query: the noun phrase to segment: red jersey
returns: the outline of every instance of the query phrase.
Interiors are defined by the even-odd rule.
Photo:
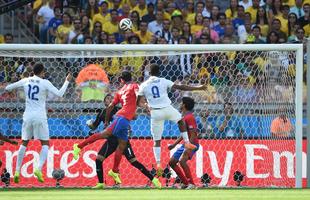
[[[195,138],[193,142],[194,144],[198,144],[197,130],[197,126],[195,118],[192,112],[189,112],[184,115],[183,120],[185,123],[187,130],[189,139],[190,139],[192,134],[196,135],[195,136]]]
[[[119,103],[121,103],[122,107],[116,114],[117,115],[121,116],[129,120],[131,120],[135,117],[136,109],[136,93],[138,92],[139,86],[137,83],[127,83],[129,84],[125,84],[115,95],[112,103],[113,103],[114,106]]]

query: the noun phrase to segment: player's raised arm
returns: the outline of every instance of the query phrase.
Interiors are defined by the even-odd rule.
[[[5,88],[6,91],[11,91],[17,88],[22,87],[23,87],[24,83],[25,83],[26,79],[22,79],[17,82],[7,85]]]
[[[207,85],[193,86],[186,85],[182,84],[173,84],[171,88],[174,89],[176,89],[186,91],[201,90],[205,90],[207,89]]]
[[[68,74],[64,83],[62,87],[58,90],[50,81],[46,80],[47,87],[49,91],[58,96],[61,97],[63,96],[69,84],[69,82],[72,78],[71,74]]]

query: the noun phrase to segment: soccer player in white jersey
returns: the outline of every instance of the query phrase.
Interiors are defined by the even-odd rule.
[[[153,150],[157,166],[157,174],[160,176],[163,170],[161,166],[161,148],[160,146],[162,134],[164,127],[164,121],[169,120],[174,122],[178,124],[182,137],[185,143],[185,149],[194,149],[197,147],[190,143],[189,140],[185,124],[182,119],[180,112],[171,105],[171,101],[168,96],[168,92],[172,89],[177,89],[186,91],[199,90],[204,90],[208,87],[204,85],[200,86],[194,86],[180,85],[176,84],[171,81],[164,78],[160,78],[160,67],[156,64],[152,64],[150,67],[150,75],[149,79],[145,81],[141,84],[138,92],[137,105],[144,107],[148,106],[150,110],[151,118],[151,133],[154,141],[154,145]],[[143,96],[147,99],[147,104],[141,106]]]
[[[23,115],[22,134],[22,143],[19,149],[17,159],[16,170],[14,176],[14,182],[19,184],[20,178],[20,170],[22,162],[29,141],[32,137],[41,141],[42,148],[40,154],[38,166],[34,171],[34,174],[40,182],[45,182],[42,173],[42,167],[47,157],[49,145],[49,133],[47,119],[46,106],[45,106],[48,93],[50,92],[57,96],[62,97],[64,94],[72,77],[71,78],[71,74],[67,74],[66,80],[59,91],[49,80],[44,79],[45,74],[45,70],[43,64],[38,63],[34,65],[33,70],[34,75],[30,77],[21,80],[12,84],[7,85],[5,89],[6,91],[10,91],[17,88],[23,88],[25,93],[25,110]]]

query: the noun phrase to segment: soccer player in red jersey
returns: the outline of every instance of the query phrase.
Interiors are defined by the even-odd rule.
[[[117,137],[119,142],[117,148],[115,152],[114,163],[112,170],[110,170],[108,174],[114,179],[116,183],[121,183],[119,176],[119,165],[122,158],[123,152],[127,146],[129,126],[130,126],[130,121],[135,117],[136,111],[136,94],[139,88],[139,84],[132,82],[131,72],[127,71],[123,71],[121,75],[121,81],[124,85],[115,95],[113,100],[111,104],[106,108],[105,125],[106,129],[101,133],[97,133],[84,140],[84,141],[78,144],[74,144],[73,149],[73,153],[74,159],[78,159],[78,156],[82,148],[100,139],[106,139],[113,135]],[[115,115],[115,118],[110,125],[108,125],[111,112],[117,103],[121,103],[122,107]]]
[[[190,170],[189,166],[187,165],[187,161],[190,160],[195,153],[199,148],[199,146],[197,134],[197,126],[195,118],[192,112],[195,103],[193,99],[189,97],[183,97],[182,99],[181,110],[184,117],[183,116],[183,121],[185,122],[190,142],[196,146],[196,149],[193,150],[189,149],[185,149],[184,144],[179,148],[177,150],[170,159],[169,164],[173,170],[174,170],[181,180],[185,187],[185,188],[190,189],[194,188],[195,186]],[[182,137],[181,137],[176,140],[174,144],[168,146],[169,150],[173,149],[178,143],[182,141]],[[178,164],[179,162],[183,170],[183,173],[182,171]]]

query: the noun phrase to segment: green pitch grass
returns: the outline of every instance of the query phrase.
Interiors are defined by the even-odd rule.
[[[43,189],[0,189],[0,199],[3,200],[102,200],[161,200],[159,199],[168,200],[221,200],[265,200],[269,199],[274,200],[310,200],[310,189],[207,189],[189,190],[167,189],[158,190],[154,189],[107,189],[103,190],[81,189]]]

